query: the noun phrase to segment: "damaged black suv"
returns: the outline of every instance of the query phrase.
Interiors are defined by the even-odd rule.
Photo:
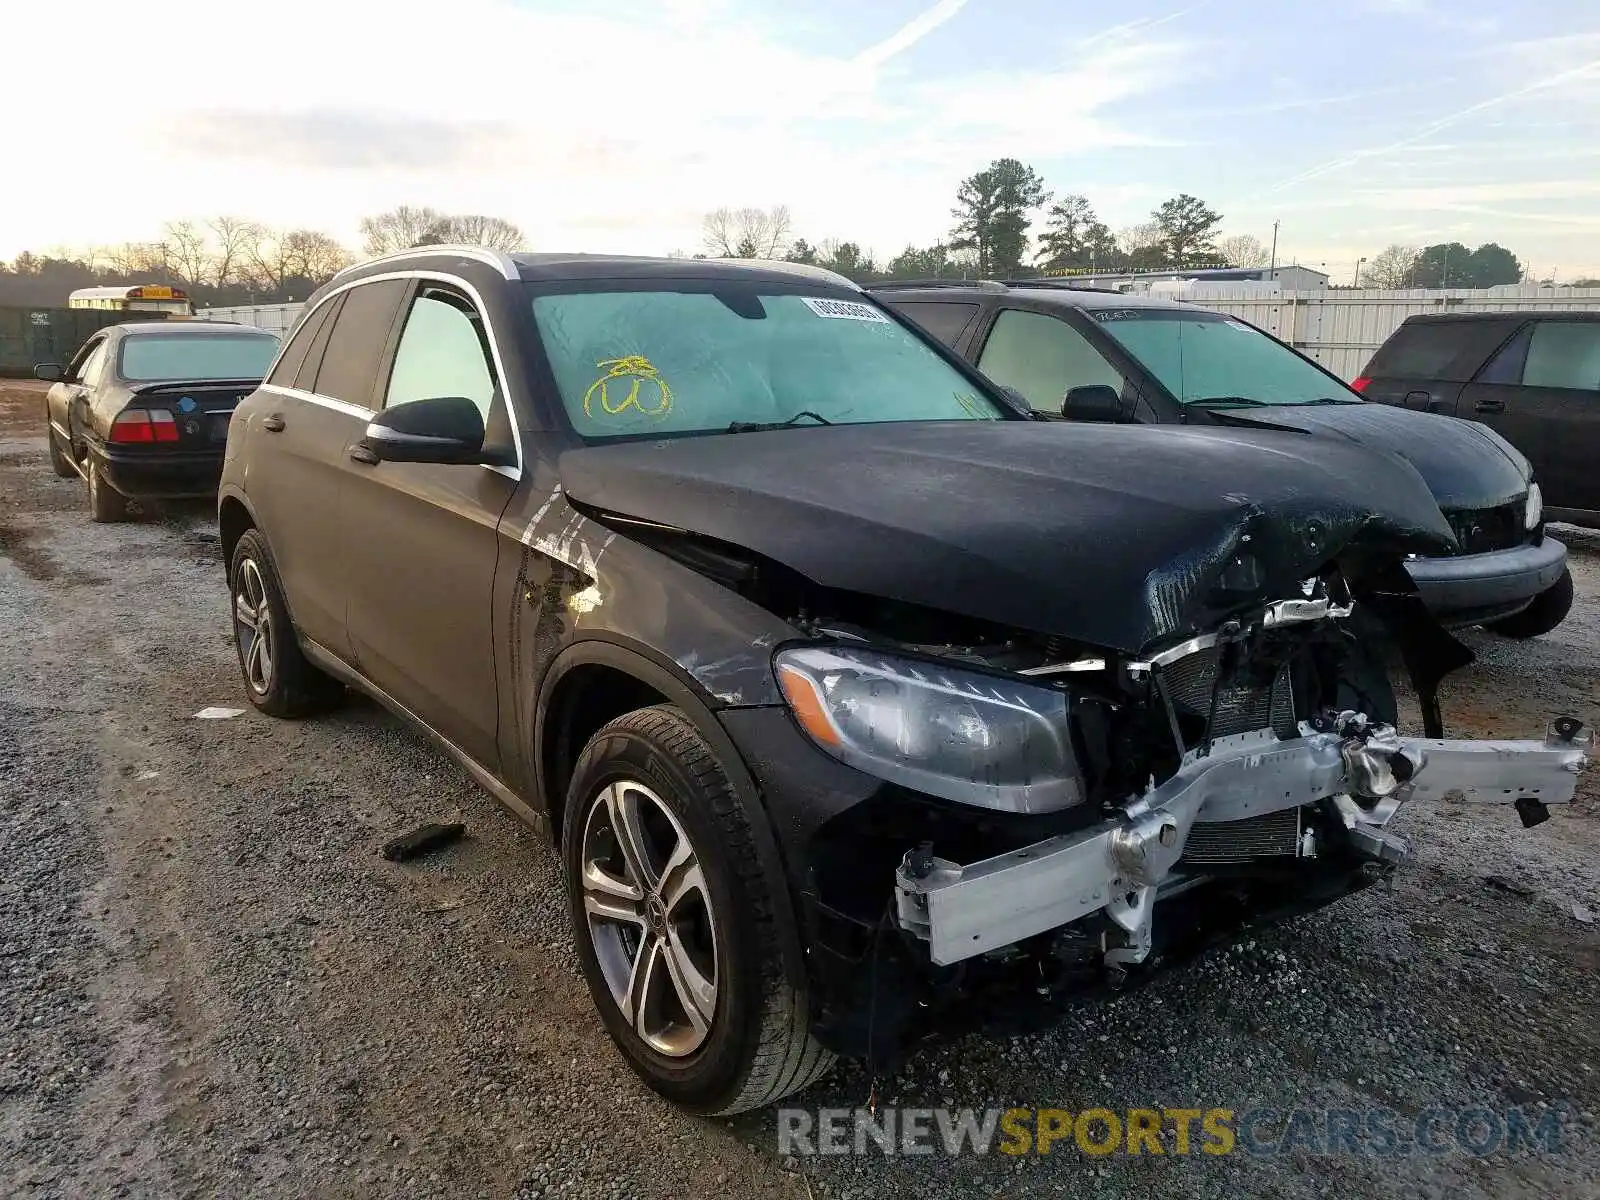
[[[303,716],[357,686],[430,734],[488,790],[560,846],[580,961],[605,1025],[630,1064],[661,1094],[701,1112],[730,1113],[771,1102],[819,1077],[837,1053],[886,1059],[930,1027],[1039,996],[1130,982],[1189,941],[1244,920],[1318,905],[1384,876],[1407,852],[1386,824],[1403,800],[1450,791],[1515,805],[1530,825],[1572,795],[1587,733],[1563,718],[1542,742],[1443,741],[1435,689],[1470,654],[1428,614],[1404,568],[1405,555],[1452,552],[1455,538],[1420,475],[1397,458],[1285,432],[1041,423],[956,358],[835,274],[789,265],[520,254],[429,246],[348,269],[314,295],[262,386],[238,406],[228,437],[219,513],[245,694],[267,714]],[[1422,702],[1427,738],[1399,735],[1385,643],[1397,646]]]

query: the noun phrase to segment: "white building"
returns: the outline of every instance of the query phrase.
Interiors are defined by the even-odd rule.
[[[1144,270],[1096,273],[1075,270],[1069,273],[1051,274],[1052,278],[1067,277],[1082,285],[1126,292],[1147,291],[1155,283],[1240,284],[1267,284],[1284,290],[1311,291],[1327,288],[1330,277],[1327,273],[1297,265],[1280,265],[1272,268],[1209,268]]]

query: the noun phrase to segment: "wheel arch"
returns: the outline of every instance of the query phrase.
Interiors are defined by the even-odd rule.
[[[218,508],[218,530],[225,571],[231,570],[232,557],[239,540],[247,530],[258,527],[253,511],[242,495],[228,488],[219,495]]]
[[[667,703],[681,710],[713,749],[731,785],[751,816],[751,825],[761,863],[773,882],[772,892],[787,931],[783,953],[785,972],[793,986],[806,986],[807,975],[800,943],[801,934],[791,881],[762,795],[735,745],[715,715],[712,699],[675,664],[667,664],[639,648],[592,638],[569,646],[556,657],[541,683],[536,709],[529,765],[553,843],[560,845],[566,797],[572,767],[593,733],[619,715],[654,704]]]

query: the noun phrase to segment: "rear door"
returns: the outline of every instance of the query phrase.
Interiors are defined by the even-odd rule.
[[[271,548],[295,624],[302,635],[348,661],[352,657],[345,630],[347,572],[339,526],[339,504],[347,447],[360,436],[372,414],[374,379],[407,288],[406,280],[384,280],[357,284],[323,302],[295,333],[262,391],[265,405],[250,404],[247,431],[251,471],[245,485],[248,497]]]
[[[1368,400],[1440,414],[1470,416],[1458,410],[1462,388],[1511,336],[1520,322],[1510,315],[1504,319],[1407,320],[1376,352],[1361,377],[1367,381],[1363,386],[1358,379],[1357,388]]]
[[[340,526],[348,585],[347,619],[350,641],[364,675],[486,768],[497,768],[497,699],[492,622],[499,521],[518,484],[519,470],[466,466],[360,461],[346,456]],[[461,283],[441,278],[421,278],[410,294],[373,405],[380,409],[431,397],[464,396],[476,402],[485,419],[487,446],[516,451],[494,339],[476,295]]]
[[[102,334],[90,339],[67,366],[62,380],[52,385],[47,394],[47,406],[58,435],[71,444],[73,457],[81,460],[86,450],[86,431],[89,427],[89,401],[104,371],[109,335]]]
[[[1489,424],[1530,459],[1548,507],[1600,511],[1600,471],[1595,470],[1596,452],[1600,447],[1600,317],[1591,318],[1536,319],[1527,323],[1465,389],[1459,415]]]

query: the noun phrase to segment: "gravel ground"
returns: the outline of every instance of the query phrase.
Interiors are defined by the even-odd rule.
[[[0,383],[0,1191],[19,1196],[829,1196],[1048,1196],[1600,1195],[1595,1109],[1600,1109],[1600,932],[1584,919],[1600,908],[1600,775],[1587,776],[1577,804],[1529,832],[1508,812],[1444,805],[1402,816],[1421,853],[1391,891],[1375,890],[1203,958],[1111,1003],[1073,1008],[1047,1033],[1006,1039],[971,1037],[922,1051],[898,1076],[875,1081],[879,1101],[918,1106],[1381,1108],[1411,1115],[1433,1104],[1570,1108],[1563,1153],[1372,1158],[1317,1155],[1088,1158],[1067,1147],[1041,1158],[781,1158],[771,1111],[728,1122],[691,1119],[660,1103],[634,1080],[601,1032],[573,958],[553,856],[432,749],[369,703],[312,723],[192,718],[205,705],[244,706],[227,632],[227,601],[208,511],[178,508],[122,527],[90,524],[81,483],[54,479],[44,456],[36,389]],[[1556,711],[1600,722],[1600,536],[1569,529],[1580,599],[1557,633],[1529,645],[1472,637],[1480,658],[1445,694],[1451,734],[1535,736]],[[408,866],[375,854],[386,838],[422,820],[454,818],[468,824],[467,840]],[[875,1092],[863,1069],[844,1065],[797,1103],[853,1108]]]

